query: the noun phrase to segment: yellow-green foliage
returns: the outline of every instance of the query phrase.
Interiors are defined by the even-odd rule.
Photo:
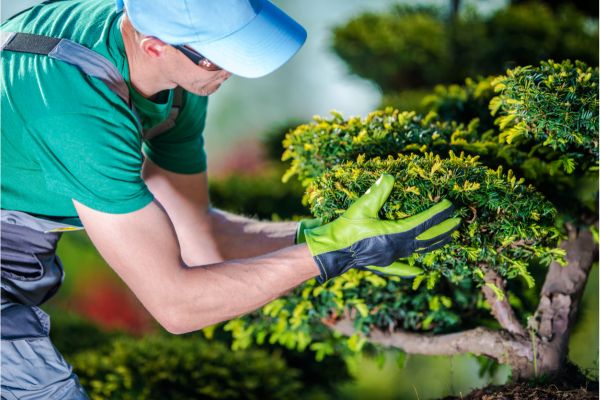
[[[276,343],[301,350],[309,348],[316,352],[318,358],[343,350],[359,351],[364,343],[357,337],[337,341],[322,324],[320,320],[350,314],[359,330],[367,332],[373,329],[447,332],[471,326],[486,316],[485,303],[481,300],[480,287],[485,284],[483,269],[489,267],[508,279],[518,278],[529,288],[535,283],[527,267],[533,261],[546,265],[553,259],[562,260],[564,254],[555,248],[559,233],[553,226],[556,210],[532,187],[526,185],[509,171],[504,173],[501,168],[494,170],[481,165],[475,157],[451,154],[446,160],[430,153],[423,156],[411,155],[368,160],[361,156],[355,163],[349,162],[336,166],[312,183],[308,190],[308,197],[313,213],[328,222],[335,218],[372,185],[384,171],[397,177],[394,190],[382,209],[380,217],[386,219],[404,218],[415,214],[447,197],[456,205],[456,212],[464,221],[451,244],[434,252],[412,256],[407,262],[423,269],[424,273],[413,279],[383,278],[368,272],[350,271],[320,287],[313,279],[283,299],[276,300],[251,317],[229,322],[225,327],[233,333],[238,348],[246,347],[253,341]]]
[[[577,170],[582,171],[598,166],[598,123],[599,119],[598,82],[598,68],[592,68],[579,61],[573,63],[568,60],[561,63],[550,61],[541,63],[540,67],[516,67],[494,81],[495,90],[499,94],[490,102],[490,109],[493,115],[498,115],[496,122],[500,130],[499,141],[517,147],[530,149],[527,157],[535,157],[545,164],[551,174],[561,171],[570,174]]]
[[[69,359],[92,400],[109,399],[135,400],[140,399],[231,399],[298,398],[304,389],[299,377],[301,372],[286,365],[285,361],[280,355],[262,350],[253,349],[242,352],[233,352],[223,343],[217,341],[207,342],[197,337],[193,338],[158,336],[152,336],[143,338],[122,337],[115,340],[102,349],[93,349],[75,354]]]
[[[330,120],[318,118],[313,123],[300,126],[286,136],[284,159],[292,160],[286,178],[296,175],[307,188],[305,198],[313,214],[328,222],[338,217],[385,172],[396,176],[395,188],[379,214],[382,219],[398,219],[414,215],[443,199],[450,198],[463,222],[450,244],[430,253],[414,255],[404,261],[425,271],[413,279],[384,278],[365,272],[352,270],[320,287],[311,280],[285,298],[277,300],[255,315],[226,324],[241,348],[255,340],[281,344],[293,348],[315,350],[319,359],[340,350],[359,351],[365,343],[358,335],[346,340],[338,338],[322,325],[321,320],[349,315],[354,321],[357,329],[365,333],[375,329],[386,331],[401,329],[411,331],[449,332],[488,323],[489,312],[480,288],[486,284],[500,298],[506,298],[524,320],[530,289],[536,284],[532,268],[545,267],[553,260],[564,263],[564,251],[556,248],[560,237],[557,209],[536,187],[545,182],[544,193],[552,195],[557,193],[557,180],[533,180],[526,182],[511,170],[529,171],[532,164],[541,165],[568,158],[576,164],[573,175],[563,168],[556,172],[574,182],[578,172],[597,166],[597,110],[589,112],[590,105],[598,104],[597,95],[597,69],[591,72],[579,63],[574,66],[566,62],[559,65],[547,63],[538,68],[516,69],[509,77],[497,81],[501,91],[493,106],[511,117],[500,119],[498,129],[480,133],[477,120],[467,125],[440,121],[438,113],[432,112],[425,116],[391,109],[373,112],[366,117],[345,119],[336,112]],[[509,282],[505,291],[484,281],[485,269],[492,269]],[[526,131],[509,139],[506,131],[527,118]],[[571,209],[579,202],[570,191],[562,194],[570,199]],[[569,96],[567,105],[562,94]],[[552,86],[561,79],[559,87]]]
[[[461,123],[468,123],[476,118],[479,120],[479,128],[481,133],[494,128],[493,119],[488,108],[490,100],[494,95],[494,90],[492,83],[496,76],[476,79],[467,78],[462,85],[453,84],[447,85],[436,85],[432,93],[424,97],[422,104],[422,108],[428,112],[433,111],[437,114],[439,119],[446,121],[455,121]]]
[[[396,179],[394,190],[380,212],[382,218],[393,220],[415,215],[443,199],[450,199],[456,207],[456,215],[462,218],[463,222],[452,243],[437,251],[426,254],[415,255],[408,260],[426,271],[438,271],[453,281],[458,281],[466,277],[477,279],[476,269],[485,266],[496,270],[502,276],[510,279],[519,275],[528,280],[527,268],[521,268],[521,264],[527,264],[531,259],[542,258],[546,264],[558,254],[555,248],[560,234],[554,226],[556,211],[552,205],[531,186],[527,185],[510,171],[504,173],[502,167],[494,170],[481,165],[474,156],[456,156],[451,152],[448,159],[430,153],[423,156],[409,155],[368,160],[360,156],[356,163],[350,162],[335,167],[313,182],[307,191],[312,213],[327,222],[336,218],[384,172],[394,175]]]
[[[373,112],[364,118],[355,117],[346,120],[338,113],[333,112],[330,120],[316,117],[314,123],[302,125],[287,134],[283,144],[286,149],[282,157],[284,161],[291,160],[291,165],[284,177],[285,181],[296,174],[305,186],[313,179],[321,175],[328,169],[342,162],[354,160],[361,154],[365,154],[369,157],[395,155],[401,152],[406,153],[434,151],[447,154],[448,150],[463,151],[478,154],[495,154],[494,143],[487,140],[478,133],[478,121],[465,125],[451,122],[439,121],[435,112],[424,116],[411,112],[402,112],[389,108]]]

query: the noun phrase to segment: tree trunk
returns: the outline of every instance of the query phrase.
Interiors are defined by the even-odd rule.
[[[530,322],[529,327],[534,332],[538,347],[537,356],[537,373],[550,373],[557,372],[565,362],[567,356],[569,337],[579,309],[579,305],[591,267],[598,258],[598,247],[589,230],[579,231],[572,227],[568,227],[569,238],[561,244],[561,248],[566,249],[568,265],[564,268],[555,262],[551,264],[542,289],[540,301],[535,316]]]

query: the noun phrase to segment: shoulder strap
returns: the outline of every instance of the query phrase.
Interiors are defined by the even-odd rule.
[[[166,120],[155,126],[149,129],[145,130],[143,135],[145,140],[151,139],[163,133],[172,128],[176,125],[176,120],[183,105],[183,89],[179,86],[174,89],[173,98],[173,103],[169,115]]]
[[[141,125],[138,114],[130,101],[129,89],[124,79],[119,71],[108,59],[96,52],[82,45],[71,40],[51,37],[42,35],[10,32],[0,32],[0,50],[43,55],[68,63],[76,67],[86,74],[101,80],[127,104],[133,111],[140,127]],[[167,119],[155,127],[143,131],[143,138],[147,140],[157,136],[174,127],[176,119],[183,103],[183,89],[177,87],[174,92],[173,106]]]
[[[130,106],[129,88],[117,68],[108,60],[98,53],[82,45],[70,40],[26,33],[1,32],[2,37],[0,41],[2,46],[0,50],[44,55],[70,64],[78,68],[87,75],[97,78],[101,80]]]

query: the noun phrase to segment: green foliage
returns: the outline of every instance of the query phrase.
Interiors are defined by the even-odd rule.
[[[507,279],[521,278],[528,287],[534,284],[528,267],[531,262],[547,265],[553,259],[561,259],[565,254],[555,248],[559,233],[553,225],[556,211],[533,187],[525,185],[512,174],[483,167],[475,157],[450,154],[446,160],[432,154],[367,159],[361,157],[356,161],[335,166],[311,183],[308,189],[308,198],[313,214],[327,221],[334,219],[373,184],[384,171],[397,177],[394,190],[382,209],[380,217],[387,219],[404,218],[422,211],[445,197],[451,199],[464,222],[455,235],[454,242],[434,252],[412,256],[406,262],[424,269],[425,273],[412,280],[379,277],[368,272],[350,271],[320,287],[313,279],[297,289],[287,298],[274,301],[252,316],[226,323],[226,329],[231,331],[240,349],[255,341],[277,343],[300,350],[308,348],[316,352],[317,359],[339,352],[360,351],[365,344],[357,335],[347,339],[336,339],[320,321],[343,315],[351,315],[358,329],[365,333],[373,329],[445,332],[467,327],[484,320],[487,306],[481,297],[479,286],[483,285],[483,267],[491,268]]]
[[[435,252],[411,256],[408,261],[430,273],[439,272],[455,283],[466,277],[478,280],[480,275],[479,267],[493,268],[502,276],[510,279],[519,276],[529,281],[527,265],[531,259],[543,259],[546,264],[554,258],[560,258],[554,248],[560,233],[553,226],[557,211],[531,186],[527,186],[510,171],[504,173],[501,167],[495,170],[482,166],[474,156],[456,156],[450,151],[449,158],[444,159],[430,153],[423,156],[401,154],[398,158],[359,160],[336,166],[312,183],[307,192],[313,214],[327,222],[336,218],[385,171],[397,177],[394,190],[380,212],[382,218],[393,220],[415,215],[445,198],[451,199],[456,208],[455,214],[464,220],[452,243]]]
[[[463,85],[452,84],[450,85],[438,85],[434,88],[432,93],[425,97],[422,102],[421,109],[427,112],[432,111],[436,113],[441,120],[448,121],[454,121],[467,124],[474,119],[479,119],[479,131],[484,132],[494,128],[494,120],[489,111],[489,103],[495,93],[492,84],[495,77],[487,77],[476,79],[467,78]]]
[[[262,347],[240,352],[235,356],[231,355],[229,336],[220,330],[210,337],[216,340],[208,342],[197,335],[175,336],[164,334],[156,335],[146,338],[135,338],[123,332],[103,329],[94,323],[74,314],[68,313],[55,307],[47,308],[52,320],[51,338],[56,347],[75,368],[75,372],[81,377],[84,385],[94,399],[107,399],[248,398],[260,397],[273,398],[288,393],[299,398],[328,398],[338,384],[350,379],[345,364],[339,357],[330,357],[322,363],[316,363],[312,354],[291,351],[277,347]],[[205,381],[210,381],[210,388],[199,394]],[[263,389],[255,388],[255,381],[265,385]],[[237,382],[239,374],[248,377]],[[210,394],[211,390],[223,394]],[[303,391],[297,390],[300,383]],[[257,366],[252,368],[256,360]]]
[[[448,65],[450,57],[447,41],[447,34],[438,12],[432,9],[400,7],[396,7],[389,13],[379,15],[371,13],[364,14],[334,30],[334,49],[348,64],[352,72],[376,82],[385,90],[389,88],[410,88],[427,86],[446,81],[445,70],[439,66]]]
[[[598,165],[598,68],[592,68],[579,61],[573,63],[567,60],[561,63],[550,61],[541,63],[539,67],[518,67],[495,80],[494,86],[499,95],[491,100],[490,107],[492,114],[500,114],[496,121],[500,129],[499,142],[529,150],[528,157],[536,157],[546,163],[548,171],[553,175],[560,171],[571,174],[576,170],[583,171]]]
[[[598,29],[590,30],[586,17],[571,7],[563,7],[553,11],[546,5],[535,2],[526,4],[516,5],[500,10],[491,17],[488,22],[488,38],[486,59],[482,60],[489,73],[496,73],[498,67],[503,68],[525,65],[536,64],[543,60],[551,58],[559,60],[568,59],[578,59],[594,65],[598,62]]]
[[[309,215],[308,210],[302,206],[301,200],[303,192],[301,185],[294,181],[286,183],[281,183],[282,168],[271,167],[256,175],[233,175],[223,178],[211,180],[209,188],[211,203],[217,208],[244,215],[254,216],[260,219],[270,219],[276,216],[280,218],[291,218],[295,216]]]
[[[322,324],[322,320],[334,319],[343,315],[350,315],[355,321],[356,327],[363,332],[376,328],[388,331],[397,329],[427,332],[448,332],[463,327],[473,326],[486,317],[488,313],[482,303],[481,294],[472,280],[466,278],[460,282],[452,283],[444,277],[434,273],[427,277],[427,282],[416,287],[413,282],[395,277],[385,279],[371,273],[352,270],[322,286],[314,280],[308,281],[289,296],[270,303],[257,313],[226,323],[224,328],[231,332],[234,339],[234,348],[240,349],[245,348],[253,342],[277,344],[300,351],[312,350],[318,362],[334,354],[347,355],[362,350],[366,343],[365,339],[355,335],[349,338],[344,338],[330,330]]]
[[[467,126],[452,122],[438,121],[435,113],[429,113],[426,117],[413,112],[401,112],[390,108],[380,111],[376,111],[363,118],[354,117],[347,120],[335,112],[329,121],[316,116],[314,123],[299,126],[287,135],[284,144],[286,148],[282,160],[291,160],[291,166],[286,173],[284,181],[297,174],[304,186],[333,166],[345,161],[354,160],[361,154],[366,154],[370,157],[384,157],[404,153],[433,151],[447,154],[448,150],[463,151],[478,154],[495,154],[494,143],[481,136],[478,131],[478,122],[474,121]]]
[[[242,352],[233,352],[226,346],[219,342],[207,343],[197,337],[182,337],[157,335],[138,339],[125,337],[114,340],[109,346],[100,351],[86,351],[73,356],[71,361],[83,385],[89,392],[92,399],[186,399],[195,398],[218,399],[236,399],[242,397],[250,399],[299,397],[302,392],[302,385],[298,378],[300,372],[287,366],[284,359],[279,354],[270,354],[261,350],[249,350]]]
[[[597,166],[598,122],[598,68],[593,69],[580,62],[565,61],[561,63],[544,62],[538,67],[526,67],[509,70],[505,77],[474,80],[467,79],[464,85],[437,86],[433,94],[425,98],[423,103],[430,112],[425,116],[388,109],[369,114],[366,118],[351,118],[345,121],[338,113],[328,120],[317,117],[314,123],[300,126],[288,134],[284,143],[287,148],[283,158],[292,161],[285,178],[295,175],[305,184],[339,162],[354,160],[361,154],[384,157],[401,153],[420,153],[432,151],[445,157],[449,150],[480,156],[480,161],[493,169],[502,164],[529,180],[561,210],[578,219],[584,210],[594,211],[597,206],[596,196],[598,184]],[[494,126],[492,113],[500,115]],[[491,113],[486,103],[491,100]],[[494,89],[498,90],[497,97],[493,98]],[[573,205],[573,195],[577,200]]]
[[[351,71],[378,84],[385,93],[394,93],[409,89],[428,87],[441,83],[457,83],[469,76],[500,74],[507,68],[517,65],[535,64],[544,59],[578,59],[594,66],[598,61],[598,29],[588,22],[587,18],[573,8],[565,7],[554,11],[546,5],[535,3],[509,6],[485,18],[470,11],[463,12],[454,20],[438,11],[423,8],[397,7],[388,12],[377,14],[370,13],[361,15],[334,30],[333,48],[348,65]]]
[[[83,351],[103,348],[110,345],[113,340],[125,336],[125,333],[119,331],[102,329],[95,324],[75,314],[69,313],[57,309],[53,309],[48,312],[51,316],[52,324],[50,335],[53,343],[60,352],[68,359],[75,354]]]
[[[373,329],[388,331],[399,329],[421,332],[449,332],[477,325],[495,326],[480,290],[483,285],[491,287],[499,298],[506,298],[523,321],[536,305],[535,283],[552,260],[564,262],[565,251],[556,248],[560,235],[556,208],[538,190],[515,175],[510,167],[522,172],[536,165],[570,157],[579,163],[571,174],[560,168],[548,181],[541,173],[528,176],[551,196],[557,196],[558,177],[571,184],[591,177],[580,173],[583,167],[592,172],[597,164],[597,114],[586,113],[597,101],[597,70],[591,71],[581,63],[548,63],[537,68],[529,67],[509,71],[506,77],[467,80],[465,86],[439,87],[425,102],[431,110],[426,116],[390,109],[373,112],[365,118],[344,118],[336,112],[330,119],[317,118],[313,123],[300,126],[286,136],[284,158],[292,162],[285,179],[296,175],[307,189],[305,199],[314,215],[330,221],[337,217],[385,171],[397,177],[394,190],[382,210],[380,218],[397,219],[416,214],[444,198],[452,200],[463,222],[452,243],[431,253],[415,255],[404,261],[426,272],[410,280],[378,277],[367,272],[351,271],[322,286],[311,280],[286,298],[277,300],[252,316],[230,322],[226,326],[233,334],[237,346],[245,347],[254,341],[277,343],[300,350],[310,348],[319,360],[333,353],[361,351],[367,343],[358,335],[345,339],[331,333],[320,322],[351,315],[358,330],[366,333]],[[528,132],[507,144],[505,131],[519,122],[520,113],[531,118],[527,124]],[[494,86],[499,87],[498,97],[492,104],[505,115],[512,113],[519,117],[500,119],[491,127],[491,116],[486,104],[492,97]],[[484,270],[489,268],[508,280],[507,289],[503,290],[484,282]],[[556,144],[542,127],[551,126],[553,120],[567,139]],[[538,84],[554,74],[557,87]],[[561,93],[575,93],[567,107],[561,99]],[[485,116],[490,127],[483,134],[478,125]],[[573,140],[573,121],[577,121],[578,140]],[[561,194],[569,197],[572,210],[574,190]],[[471,116],[477,117],[467,124],[444,120],[453,118],[465,123]]]

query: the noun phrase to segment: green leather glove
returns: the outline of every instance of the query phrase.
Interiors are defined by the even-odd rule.
[[[379,275],[389,276],[390,275],[402,277],[406,278],[415,276],[420,274],[424,271],[417,267],[401,262],[396,262],[386,267],[381,267],[371,266],[367,267],[369,271]],[[318,218],[314,218],[312,219],[304,219],[299,221],[296,232],[295,243],[296,244],[306,243],[306,238],[304,232],[305,229],[312,229],[322,225],[322,219]]]
[[[295,244],[300,244],[306,242],[304,231],[306,229],[310,229],[318,227],[322,225],[322,220],[319,218],[315,218],[313,219],[304,219],[299,221],[296,232],[295,240]]]
[[[304,229],[307,244],[321,273],[317,280],[322,283],[345,272],[351,268],[366,270],[385,275],[413,276],[419,273],[420,269],[408,266],[397,261],[414,253],[428,252],[441,247],[451,241],[451,233],[460,226],[461,218],[450,218],[454,209],[450,200],[444,200],[425,211],[411,217],[395,221],[379,220],[378,213],[393,189],[394,179],[391,175],[384,174],[378,180],[364,195],[357,200],[337,219],[327,224],[311,229]]]

